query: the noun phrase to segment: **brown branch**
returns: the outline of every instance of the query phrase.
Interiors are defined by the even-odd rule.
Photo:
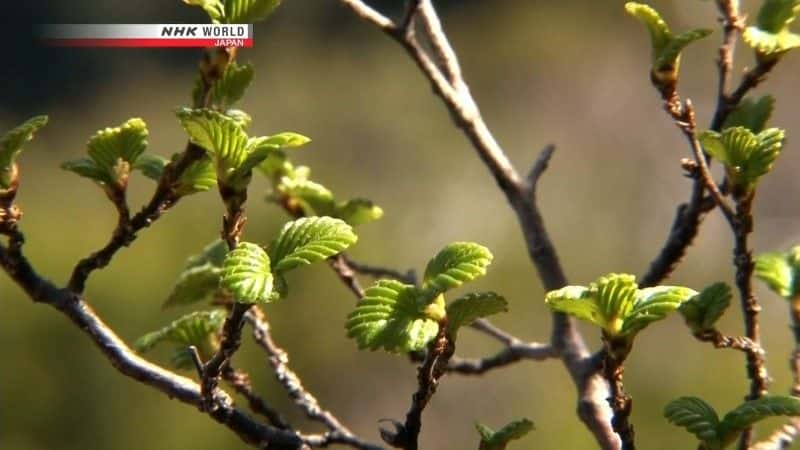
[[[342,265],[348,267],[358,274],[365,275],[379,279],[385,278],[394,279],[408,284],[417,285],[417,278],[413,268],[404,273],[394,269],[360,263],[354,260],[343,252],[340,256],[344,264]]]
[[[446,319],[439,324],[439,331],[436,336],[428,345],[426,356],[423,362],[418,369],[418,388],[412,397],[412,404],[406,416],[405,423],[392,421],[395,430],[380,429],[381,435],[385,442],[392,446],[406,450],[417,450],[419,434],[422,426],[421,417],[424,410],[437,389],[440,378],[446,373],[449,359],[453,356],[455,348],[454,343],[447,337],[447,326]]]
[[[623,379],[624,369],[623,362],[628,349],[620,350],[614,347],[618,345],[613,339],[609,339],[604,336],[604,341],[607,348],[602,352],[603,358],[603,373],[610,386],[610,396],[608,400],[613,412],[612,427],[619,436],[621,441],[621,450],[635,450],[634,433],[633,425],[628,421],[632,410],[632,398],[624,391]]]
[[[517,215],[530,256],[546,289],[550,290],[563,287],[567,282],[556,253],[547,233],[535,199],[535,185],[530,185],[520,177],[486,125],[461,73],[458,60],[443,30],[430,0],[422,0],[419,13],[426,24],[425,31],[432,46],[440,48],[436,51],[442,71],[413,36],[402,31],[390,20],[360,0],[339,0],[360,18],[373,24],[400,44],[431,83],[434,92],[447,107],[457,127],[461,129],[482,161],[487,167]],[[608,396],[608,385],[595,371],[587,370],[589,353],[583,340],[572,319],[562,313],[554,313],[551,343],[567,368],[578,390],[579,416],[604,450],[618,449],[618,439],[609,424],[610,412],[605,401]],[[547,160],[552,152],[545,152],[541,160]],[[449,80],[454,74],[458,78]]]
[[[225,381],[233,387],[235,391],[244,397],[248,402],[249,407],[253,412],[266,418],[271,425],[281,429],[291,429],[291,426],[278,412],[268,405],[266,401],[255,393],[252,387],[251,379],[247,373],[242,371],[236,370],[228,365],[223,371],[222,376]]]
[[[271,335],[270,326],[262,310],[256,307],[250,310],[245,317],[246,322],[251,326],[254,340],[268,354],[268,360],[278,381],[282,384],[296,405],[301,408],[309,419],[319,422],[326,426],[333,435],[337,436],[338,442],[362,449],[377,449],[382,448],[369,443],[358,437],[344,425],[330,412],[322,408],[315,396],[304,387],[299,377],[288,365],[288,354],[275,343]]]

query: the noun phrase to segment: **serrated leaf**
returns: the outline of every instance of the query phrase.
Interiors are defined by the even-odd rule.
[[[251,125],[252,121],[252,117],[245,112],[239,109],[227,109],[224,114],[235,122],[245,130]]]
[[[455,242],[448,245],[437,254],[434,258],[430,260],[426,268],[423,281],[423,288],[427,293],[431,299],[440,293],[460,286],[464,283],[485,275],[487,267],[491,264],[493,257],[488,248],[472,242]]]
[[[534,424],[530,420],[523,418],[511,422],[499,430],[495,431],[488,427],[476,422],[476,428],[481,436],[481,441],[479,446],[479,450],[505,450],[510,442],[510,441],[520,439],[534,429]]]
[[[748,401],[739,406],[724,416],[719,424],[718,433],[724,445],[735,440],[741,431],[749,427],[757,422],[770,417],[779,416],[800,416],[800,399],[786,396],[773,396],[765,396],[758,399]]]
[[[682,397],[670,402],[664,409],[664,415],[668,421],[685,429],[696,436],[700,441],[712,443],[719,441],[720,436],[718,434],[719,419],[715,410],[709,405],[701,399],[694,397]]]
[[[788,253],[774,252],[761,254],[756,257],[754,275],[768,286],[775,293],[785,298],[790,299],[795,295],[797,279],[797,267],[793,262],[792,255],[797,253],[799,248],[797,247]]]
[[[224,16],[225,23],[236,24],[252,24],[262,20],[269,16],[273,11],[281,2],[281,0],[225,0],[225,18]]]
[[[380,219],[383,215],[383,211],[380,207],[376,205],[370,200],[357,198],[358,199],[352,199],[344,203],[337,204],[336,209],[335,216],[343,220],[353,226],[357,226]]]
[[[586,287],[582,286],[566,286],[566,287],[548,292],[545,297],[545,301],[553,310],[574,316],[579,319],[591,322],[601,327],[605,327],[606,321],[604,316],[596,300],[591,294],[590,290]]]
[[[193,109],[181,108],[176,113],[182,125],[187,132],[191,141],[213,155],[217,162],[218,177],[227,177],[230,171],[235,170],[247,157],[248,136],[240,125],[232,119],[215,111],[204,109]]]
[[[204,247],[203,249],[199,254],[188,257],[185,265],[185,269],[190,269],[208,264],[214,267],[222,267],[226,256],[229,251],[226,243],[221,239],[217,239]]]
[[[789,27],[800,12],[800,0],[765,0],[762,4],[756,22],[756,26],[748,27],[743,34],[743,38],[748,45],[755,49],[758,54],[766,56],[777,55],[800,46],[800,36],[790,31]]]
[[[162,343],[168,343],[177,344],[179,353],[189,346],[196,346],[203,356],[210,356],[215,350],[216,342],[216,336],[220,331],[226,316],[225,311],[219,310],[194,312],[184,316],[172,322],[168,325],[156,331],[144,335],[133,344],[137,352],[143,353]],[[185,368],[191,363],[190,359],[173,357],[173,363],[180,368]]]
[[[713,329],[716,323],[722,316],[727,308],[729,307],[732,296],[730,287],[726,283],[718,282],[707,287],[702,291],[685,302],[678,308],[693,333],[697,334],[703,331]]]
[[[190,268],[181,273],[170,294],[164,303],[164,308],[174,306],[190,304],[202,301],[210,297],[216,292],[219,287],[222,269],[209,264]]]
[[[800,35],[788,31],[784,31],[779,33],[770,33],[754,27],[748,27],[743,33],[742,37],[745,42],[759,54],[767,56],[778,55],[793,49],[800,47]]]
[[[252,64],[246,64],[240,65],[235,62],[230,62],[226,67],[221,77],[211,87],[209,95],[213,104],[220,106],[224,109],[232,105],[242,98],[244,93],[251,83],[254,75],[254,70]]]
[[[728,128],[740,126],[748,129],[755,133],[761,132],[764,128],[772,113],[775,100],[771,95],[766,95],[755,101],[749,98],[744,99],[729,115],[725,122],[724,128]]]
[[[226,255],[222,268],[222,275],[220,281],[220,286],[232,295],[237,303],[268,303],[273,300],[272,294],[273,288],[273,275],[270,269],[270,259],[266,251],[256,244],[242,241],[236,248]]]
[[[650,323],[664,318],[666,314],[678,308],[680,304],[697,293],[689,288],[674,286],[658,286],[639,290],[634,275],[612,273],[599,278],[587,287],[579,286],[569,286],[546,293],[545,301],[553,309],[599,325],[610,336],[633,336]]]
[[[180,196],[209,190],[217,185],[217,176],[213,162],[207,156],[191,164],[182,174],[179,179],[179,184],[176,190]]]
[[[710,131],[701,132],[698,138],[707,152],[726,166],[728,175],[731,180],[735,185],[749,187],[753,186],[759,178],[770,171],[782,148],[785,135],[783,130],[776,128],[766,129],[757,134],[743,127],[726,128],[722,133]]]
[[[652,322],[664,319],[668,313],[676,310],[683,303],[697,294],[697,292],[689,288],[677,286],[657,286],[650,288],[642,289],[637,291],[633,307],[628,314],[624,316],[621,334],[626,335],[634,334],[640,331]]]
[[[320,184],[300,177],[296,178],[282,177],[277,187],[278,192],[288,197],[299,204],[305,214],[310,215],[331,216],[335,215],[335,202],[332,192],[324,186]]]
[[[157,155],[147,154],[142,154],[133,165],[133,169],[141,171],[143,175],[155,181],[159,181],[168,162],[167,159]]]
[[[507,311],[507,302],[505,298],[493,292],[484,292],[482,293],[471,293],[457,299],[448,305],[446,309],[447,313],[447,318],[448,330],[451,337],[455,338],[458,330],[461,326],[468,325],[478,319],[499,313]]]
[[[668,26],[657,11],[648,5],[635,2],[629,2],[625,4],[625,8],[628,13],[642,22],[647,28],[651,38],[652,56],[654,62],[661,52],[667,45],[672,38],[672,34]]]
[[[795,19],[800,12],[800,0],[764,0],[759,11],[756,22],[758,28],[764,31],[772,33],[778,33],[786,29]]]
[[[300,266],[323,260],[341,252],[356,242],[357,238],[350,226],[341,220],[328,217],[304,217],[286,224],[270,246],[270,254],[277,274]]]
[[[359,348],[374,350],[382,348],[390,352],[405,352],[421,350],[437,335],[439,327],[438,323],[427,316],[423,310],[427,305],[420,301],[420,292],[413,286],[404,284],[395,280],[381,280],[367,289],[363,298],[359,300],[355,310],[349,315],[346,323],[347,335],[357,340]]]
[[[43,115],[33,117],[4,134],[0,139],[0,189],[5,189],[9,188],[12,181],[13,166],[18,156],[22,151],[24,144],[32,140],[35,133],[47,124],[48,120],[48,116]]]
[[[225,15],[225,8],[221,0],[183,0],[184,3],[190,5],[197,6],[201,8],[208,14],[210,18],[214,23],[218,23]]]
[[[110,178],[115,181],[119,180],[120,174],[119,163],[124,162],[130,166],[134,164],[147,147],[148,130],[144,121],[139,118],[132,118],[117,127],[102,129],[90,138],[87,144],[89,156],[99,167],[106,171]]]

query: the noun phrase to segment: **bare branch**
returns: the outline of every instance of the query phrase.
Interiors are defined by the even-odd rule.
[[[236,370],[229,365],[223,371],[222,376],[235,390],[238,393],[247,399],[249,407],[253,412],[266,418],[271,425],[281,429],[291,429],[290,425],[278,412],[268,405],[266,401],[257,395],[253,390],[251,381],[249,375],[245,372]]]
[[[404,273],[394,269],[366,264],[357,262],[343,252],[341,255],[341,260],[353,271],[363,275],[367,275],[376,278],[388,278],[397,280],[408,284],[417,285],[417,278],[413,269],[411,269]]]

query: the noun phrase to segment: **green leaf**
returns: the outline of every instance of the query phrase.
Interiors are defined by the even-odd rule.
[[[61,164],[62,169],[74,172],[80,176],[91,179],[102,184],[111,184],[113,181],[105,170],[97,165],[93,160],[86,158],[82,158],[76,160],[68,161]]]
[[[209,190],[217,185],[217,177],[213,162],[207,156],[190,165],[179,178],[179,184],[177,188],[177,193],[181,196]]]
[[[281,149],[295,148],[306,145],[307,143],[311,142],[311,139],[303,135],[292,132],[282,132],[268,137],[265,141],[266,144],[273,145]]]
[[[215,352],[218,345],[217,338],[226,317],[225,311],[220,310],[194,312],[177,319],[168,325],[156,331],[144,335],[134,343],[134,347],[138,352],[143,353],[162,343],[170,343],[175,344],[179,347],[179,351],[173,359],[173,363],[180,368],[186,368],[190,366],[192,360],[181,356],[187,346],[193,346],[197,347],[202,357],[208,358]]]
[[[420,293],[415,287],[393,280],[381,280],[365,291],[365,295],[358,303],[355,310],[349,315],[346,323],[347,335],[357,340],[359,348],[374,350],[382,348],[390,352],[405,352],[421,350],[437,335],[439,327],[438,323],[426,315],[425,310],[427,304],[420,301]]]
[[[244,129],[248,129],[252,122],[252,117],[244,111],[237,109],[229,109],[225,111],[225,115],[231,119]]]
[[[32,140],[35,133],[47,124],[48,120],[48,116],[43,115],[33,117],[22,124],[9,131],[0,138],[0,189],[5,189],[9,188],[12,181],[13,167],[15,163],[16,159],[23,149],[23,145]]]
[[[624,316],[624,322],[621,330],[621,334],[626,335],[631,335],[636,333],[646,327],[649,323],[663,319],[669,313],[679,308],[681,304],[685,302],[697,294],[697,292],[689,288],[677,286],[658,286],[654,287],[638,290],[634,301],[634,305],[628,314]]]
[[[722,129],[740,126],[748,129],[755,133],[759,133],[763,130],[773,111],[775,99],[770,95],[766,95],[761,97],[757,102],[749,98],[744,99],[729,115]]]
[[[574,316],[579,319],[593,323],[604,328],[606,325],[606,320],[597,302],[589,288],[582,286],[566,286],[566,287],[548,292],[545,297],[545,301],[553,310]]]
[[[217,160],[217,167],[218,177],[225,178],[234,170],[239,167],[247,157],[248,136],[240,125],[234,120],[215,111],[204,109],[193,109],[181,108],[176,113],[182,125],[187,132],[191,141],[209,152]]]
[[[729,307],[732,296],[730,287],[726,283],[718,282],[707,287],[698,294],[694,296],[680,306],[679,310],[693,333],[697,334],[703,331],[713,329],[716,323],[722,316],[727,308]]]
[[[181,273],[170,294],[164,303],[164,307],[183,305],[200,302],[208,298],[218,290],[222,269],[208,264],[195,267],[188,269]]]
[[[741,432],[757,422],[770,417],[779,416],[800,416],[800,399],[792,397],[771,395],[773,396],[765,396],[755,400],[751,400],[744,403],[725,415],[719,425],[718,433],[724,446],[734,441]]]
[[[343,220],[353,226],[357,226],[380,219],[383,215],[383,210],[378,206],[369,200],[357,198],[336,205],[336,209],[335,216]]]
[[[800,247],[795,247],[787,253],[773,252],[761,254],[756,257],[754,275],[768,286],[775,293],[787,299],[795,297],[798,266],[798,254],[800,254]]]
[[[490,428],[480,423],[476,423],[476,429],[481,436],[481,441],[479,446],[479,450],[505,450],[510,442],[510,441],[520,439],[534,429],[534,424],[529,420],[524,418],[513,421],[497,431],[494,431]]]
[[[281,0],[225,0],[225,22],[232,24],[252,24],[262,20],[269,16],[273,11],[281,2]]]
[[[794,48],[800,47],[800,35],[791,32],[789,28],[800,12],[800,0],[765,0],[762,4],[756,22],[756,26],[748,27],[743,34],[743,38],[748,45],[754,48],[760,56],[770,56],[779,55]]]
[[[440,293],[460,286],[464,283],[485,275],[487,266],[491,264],[493,256],[487,248],[478,244],[470,242],[456,242],[448,245],[437,254],[434,258],[430,260],[426,268],[423,281],[423,288],[427,293],[431,299]]]
[[[143,175],[155,181],[159,181],[168,162],[167,159],[157,155],[147,154],[142,154],[133,165],[133,169],[141,171]]]
[[[222,267],[226,256],[229,251],[226,243],[222,239],[218,239],[204,247],[201,253],[189,257],[186,261],[185,269],[190,269],[206,265],[207,264],[216,267]]]
[[[715,410],[709,405],[701,399],[694,397],[682,397],[670,402],[664,409],[664,415],[668,421],[685,429],[696,436],[701,442],[715,443],[719,441],[719,436],[717,431],[719,424],[719,419]]]
[[[335,215],[335,202],[332,192],[322,185],[303,178],[294,179],[289,177],[282,177],[277,187],[278,192],[288,197],[293,201],[298,203],[305,215],[314,215],[331,216]]]
[[[688,45],[711,34],[712,30],[706,29],[697,29],[684,32],[676,36],[671,32],[668,26],[657,11],[648,5],[629,1],[625,6],[626,11],[644,24],[647,28],[651,38],[651,43],[653,70],[655,74],[666,73],[673,78],[678,71],[680,53]]]
[[[102,129],[90,138],[87,144],[89,156],[99,167],[106,171],[111,180],[119,181],[121,176],[126,176],[132,166],[146,149],[148,133],[145,122],[139,118],[132,118],[117,127]],[[127,163],[129,168],[120,168],[121,162]]]
[[[357,238],[351,227],[341,220],[328,217],[304,217],[288,223],[283,228],[270,247],[270,254],[275,267],[275,273],[288,271],[297,267],[325,259],[341,252],[356,242]]]
[[[225,13],[225,9],[223,4],[221,0],[182,0],[186,4],[201,7],[209,16],[213,23],[217,23],[223,18]]]
[[[707,152],[726,166],[728,176],[735,185],[749,189],[757,183],[758,179],[770,171],[782,148],[785,135],[783,130],[776,128],[766,129],[757,134],[743,127],[726,128],[722,133],[707,131],[700,133],[698,138]]]
[[[242,242],[226,256],[223,265],[220,286],[231,294],[238,303],[268,303],[274,299],[271,295],[273,291],[273,275],[270,269],[270,259],[267,253],[258,245],[247,242]]]
[[[485,292],[481,293],[471,293],[461,297],[454,301],[446,307],[448,323],[448,330],[451,337],[455,337],[459,328],[464,325],[468,325],[478,319],[499,313],[507,311],[507,301],[501,296],[493,292]]]
[[[254,75],[254,70],[252,64],[246,64],[240,65],[235,62],[230,62],[226,67],[220,79],[215,82],[210,91],[211,102],[224,108],[229,107],[241,99],[245,91],[251,83]]]
[[[633,336],[650,323],[664,318],[666,314],[678,308],[680,304],[697,293],[689,288],[674,286],[658,286],[639,290],[634,275],[613,273],[599,278],[587,287],[577,286],[569,286],[547,293],[545,300],[553,309],[599,325],[610,336]]]

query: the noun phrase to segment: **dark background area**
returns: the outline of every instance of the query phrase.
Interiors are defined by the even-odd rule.
[[[311,167],[315,178],[341,197],[368,196],[385,209],[383,220],[358,228],[360,240],[351,252],[358,260],[402,269],[423,269],[426,260],[448,242],[467,239],[489,246],[496,256],[488,274],[469,289],[495,290],[507,296],[511,309],[495,322],[527,340],[547,340],[550,316],[514,216],[499,190],[420,73],[399,46],[334,1],[286,0],[273,17],[255,27],[255,48],[240,53],[240,60],[255,63],[256,79],[240,107],[253,116],[252,134],[298,131],[314,139],[293,158]],[[485,119],[520,171],[525,171],[545,144],[554,143],[558,149],[539,190],[540,205],[571,282],[584,285],[607,271],[642,273],[665,239],[677,204],[688,197],[689,185],[677,162],[690,153],[678,129],[668,120],[648,79],[649,44],[643,27],[624,13],[622,1],[451,1],[436,1]],[[84,1],[16,3],[4,27],[0,130],[6,130],[34,114],[50,114],[50,124],[28,145],[20,161],[23,179],[20,194],[27,253],[40,272],[62,284],[77,260],[104,244],[115,224],[115,212],[96,185],[59,169],[60,162],[84,155],[86,140],[98,129],[140,116],[149,124],[151,152],[168,155],[182,148],[187,139],[171,111],[188,103],[200,50],[46,49],[30,40],[32,23],[194,23],[207,21],[201,10],[175,2]],[[4,276],[0,276],[0,342],[4,363],[0,384],[0,446],[9,449],[245,449],[233,434],[194,410],[117,373],[80,331],[48,307],[33,304]],[[323,264],[292,273],[290,298],[267,307],[277,340],[291,353],[292,365],[324,405],[360,434],[378,442],[377,419],[403,417],[415,385],[415,369],[404,357],[358,351],[342,327],[354,299]],[[446,377],[424,417],[423,449],[468,449],[476,446],[475,420],[497,427],[516,417],[530,417],[538,429],[512,448],[594,448],[592,439],[575,416],[574,386],[559,361],[520,364],[479,378]],[[217,236],[223,209],[214,191],[187,198],[90,280],[87,299],[127,342],[189,311],[159,308],[186,259]],[[660,412],[667,401],[682,395],[699,395],[724,412],[742,401],[747,385],[742,355],[695,342],[676,315],[641,334],[626,369],[626,385],[634,400],[633,419],[641,449],[692,448],[693,436],[666,423]],[[779,97],[772,124],[788,129],[789,140],[774,171],[759,187],[753,243],[757,252],[783,249],[798,242],[798,112],[797,81],[800,59],[791,53],[759,91]],[[732,282],[731,235],[716,211],[706,220],[699,238],[670,282],[700,288],[717,280]],[[695,102],[701,124],[708,123],[715,103],[718,32],[689,49],[683,57],[681,93]],[[787,393],[791,379],[787,363],[792,342],[785,302],[757,285],[763,308],[763,332],[774,393]],[[294,420],[312,430],[273,379],[263,357],[247,337],[235,365],[252,373],[257,390]],[[287,219],[280,209],[263,201],[266,182],[258,179],[251,188],[245,239],[266,243]],[[717,25],[713,2],[659,0],[652,2],[676,30]],[[493,342],[468,330],[459,342],[459,355],[481,356],[497,350]],[[138,208],[155,186],[141,176],[132,180],[131,208]],[[729,334],[742,333],[740,313],[733,307],[720,326]],[[736,74],[753,61],[748,49],[739,46]],[[600,345],[596,328],[582,325],[594,349]],[[758,1],[744,1],[742,8],[754,15]],[[385,11],[401,2],[374,2]],[[766,432],[781,422],[772,420],[760,428]],[[166,351],[151,358],[166,363]]]

